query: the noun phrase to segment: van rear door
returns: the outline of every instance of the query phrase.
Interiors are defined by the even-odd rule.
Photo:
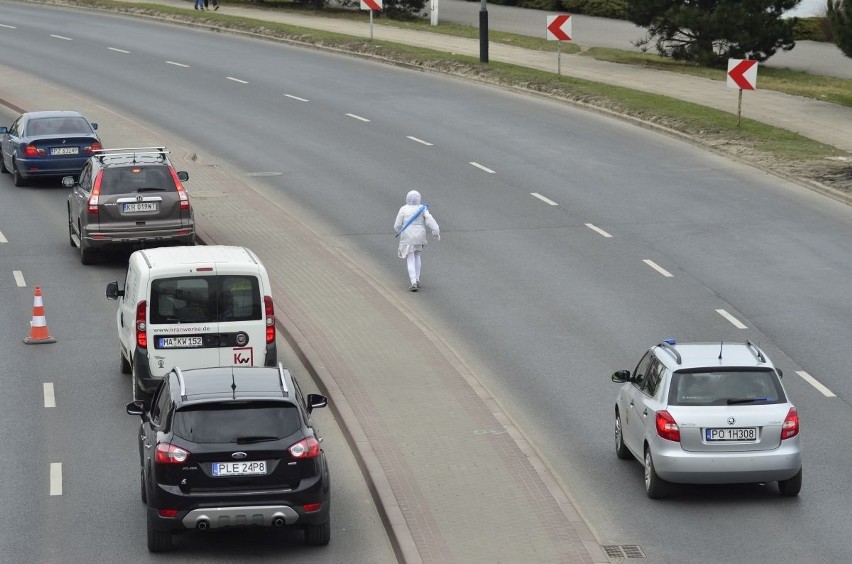
[[[241,273],[225,274],[226,265],[220,265],[218,281],[219,285],[219,321],[220,343],[218,362],[220,366],[264,366],[266,351],[266,326],[261,285],[257,275]]]

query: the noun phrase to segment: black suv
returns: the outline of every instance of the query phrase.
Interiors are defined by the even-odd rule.
[[[194,215],[188,194],[182,184],[188,180],[188,172],[175,170],[168,159],[168,152],[165,147],[98,149],[86,162],[76,182],[73,176],[63,177],[63,185],[70,188],[67,206],[69,239],[72,247],[78,247],[82,264],[92,264],[96,250],[119,246],[135,247],[195,244],[196,238]]]
[[[142,416],[139,445],[141,467],[141,499],[147,506],[147,539],[149,552],[161,552],[170,549],[174,532],[246,526],[275,527],[295,526],[304,529],[306,544],[325,545],[330,542],[330,477],[320,438],[311,420],[311,410],[328,405],[326,397],[316,394],[303,395],[295,378],[280,364],[276,367],[223,367],[186,370],[174,369],[162,380],[148,406],[142,400],[127,404],[127,414]]]

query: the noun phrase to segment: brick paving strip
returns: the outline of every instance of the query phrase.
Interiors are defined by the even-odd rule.
[[[244,245],[256,251],[270,270],[281,332],[331,398],[330,404],[361,465],[398,556],[403,562],[610,562],[587,525],[538,455],[475,377],[443,341],[415,317],[397,297],[309,228],[279,197],[272,201],[246,177],[203,156],[176,134],[156,131],[84,96],[63,90],[0,64],[0,102],[16,110],[71,106],[98,123],[105,147],[168,146],[176,166],[190,173],[189,189],[201,234],[206,243]]]

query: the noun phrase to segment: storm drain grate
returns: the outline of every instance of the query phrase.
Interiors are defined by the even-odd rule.
[[[647,558],[640,546],[636,545],[605,545],[603,548],[608,558],[629,558],[633,559],[640,558]]]

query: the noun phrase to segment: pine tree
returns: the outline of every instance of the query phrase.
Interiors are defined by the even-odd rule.
[[[827,16],[835,43],[847,57],[852,57],[852,0],[828,0],[827,7]]]

